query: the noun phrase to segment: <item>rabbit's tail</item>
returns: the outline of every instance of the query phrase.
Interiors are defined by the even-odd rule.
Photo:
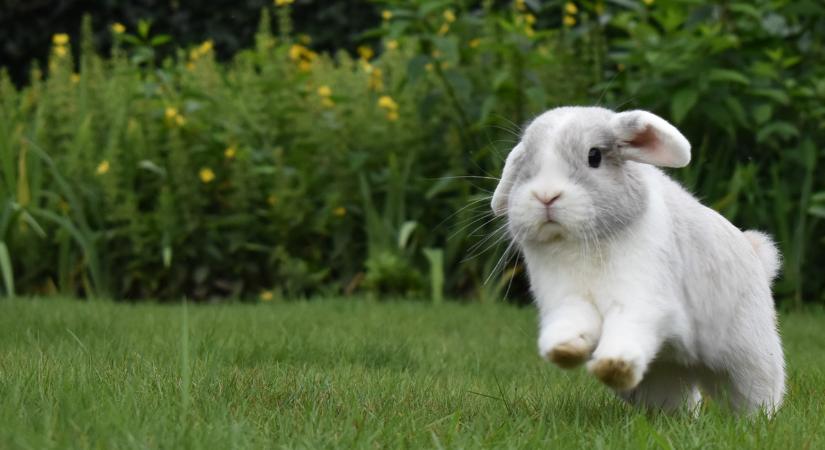
[[[768,277],[772,281],[777,275],[780,267],[781,259],[779,252],[775,244],[769,235],[760,231],[748,230],[743,233],[753,247],[757,254]]]

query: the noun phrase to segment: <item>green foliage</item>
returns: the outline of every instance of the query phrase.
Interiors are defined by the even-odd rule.
[[[653,414],[627,406],[583,369],[562,372],[536,355],[536,325],[534,309],[501,305],[468,305],[397,301],[380,303],[352,299],[249,305],[133,305],[54,298],[0,301],[0,447],[5,449],[198,448],[443,448],[678,449],[817,449],[825,447],[822,419],[825,408],[825,338],[822,333],[823,311],[779,316],[789,365],[788,397],[775,419],[736,417],[709,402],[698,416]]]
[[[114,44],[108,57],[94,51],[93,28],[88,20],[79,47],[56,35],[45,72],[35,68],[28,86],[16,89],[5,75],[0,75],[0,236],[9,257],[0,261],[5,283],[20,293],[58,293],[135,298],[299,297],[319,293],[455,296],[494,301],[521,287],[521,266],[504,239],[502,223],[490,217],[488,202],[506,152],[517,139],[521,125],[545,109],[562,104],[603,104],[618,109],[647,108],[676,123],[694,145],[693,164],[673,173],[708,204],[744,228],[761,228],[775,234],[785,257],[784,275],[776,285],[780,298],[824,300],[825,282],[817,268],[825,264],[822,218],[825,214],[825,179],[816,175],[823,159],[825,72],[821,35],[825,30],[825,8],[811,0],[706,3],[677,0],[642,2],[470,2],[382,1],[382,23],[361,37],[380,44],[355,52],[315,53],[309,38],[293,32],[293,5],[264,8],[253,48],[238,52],[228,64],[217,63],[212,40],[178,51],[154,23],[107,29]]]
[[[467,248],[488,238],[494,229],[487,219],[463,228],[486,212],[485,199],[473,185],[455,176],[491,174],[501,170],[500,138],[510,139],[509,120],[521,120],[542,110],[548,97],[559,103],[578,101],[569,81],[581,79],[565,72],[570,56],[553,33],[513,34],[508,29],[523,12],[489,9],[482,17],[424,5],[408,21],[423,28],[435,15],[458,31],[396,33],[390,20],[377,34],[386,34],[379,59],[370,48],[359,49],[359,56],[318,54],[291,36],[290,7],[275,8],[280,34],[272,34],[268,10],[264,12],[254,48],[239,53],[229,65],[216,64],[211,40],[158,62],[153,48],[167,44],[165,35],[154,35],[146,21],[134,33],[113,27],[113,54],[105,59],[93,50],[89,21],[76,63],[68,36],[55,36],[46,74],[34,70],[30,85],[16,90],[5,76],[0,83],[0,143],[3,147],[0,201],[9,215],[1,231],[10,252],[17,292],[55,292],[124,298],[294,297],[316,292],[367,292],[419,295],[478,291],[500,255],[492,250],[463,265]],[[509,39],[480,38],[476,24]],[[498,69],[492,73],[476,70],[488,63]],[[543,93],[525,102],[528,92]],[[495,180],[482,180],[489,189]]]
[[[614,36],[610,43],[611,61],[616,64],[607,73],[620,69],[605,86],[610,101],[651,109],[667,114],[694,143],[694,161],[689,169],[676,173],[715,208],[737,224],[766,229],[775,234],[784,256],[784,276],[777,286],[778,295],[791,297],[796,304],[825,290],[825,279],[818,275],[825,262],[821,238],[825,232],[819,216],[813,192],[825,190],[825,178],[816,175],[825,158],[825,102],[825,48],[820,38],[825,32],[825,7],[818,1],[755,1],[706,4],[684,1],[662,1],[649,8],[638,6],[613,10],[604,31]]]

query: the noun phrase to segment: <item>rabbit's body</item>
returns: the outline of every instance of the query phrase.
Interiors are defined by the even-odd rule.
[[[528,129],[520,146],[510,156],[493,202],[494,211],[508,213],[510,232],[522,251],[541,319],[539,346],[541,354],[565,368],[586,362],[589,370],[628,401],[653,408],[674,409],[686,403],[692,405],[700,399],[699,390],[727,401],[737,410],[750,411],[763,407],[771,413],[780,405],[784,392],[784,363],[769,283],[778,265],[775,247],[764,234],[741,231],[714,211],[706,207],[659,170],[645,163],[647,157],[662,165],[685,165],[689,159],[689,144],[672,126],[650,113],[630,112],[639,116],[624,116],[598,108],[559,108],[539,117]],[[635,156],[640,142],[655,151],[674,151],[674,155]],[[593,146],[604,146],[604,164],[593,164]],[[590,167],[577,161],[590,147]]]

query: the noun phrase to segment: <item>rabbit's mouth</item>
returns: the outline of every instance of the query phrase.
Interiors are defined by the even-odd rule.
[[[549,243],[558,241],[563,239],[565,235],[565,228],[557,221],[549,217],[546,218],[539,224],[533,235],[534,240],[541,243]]]

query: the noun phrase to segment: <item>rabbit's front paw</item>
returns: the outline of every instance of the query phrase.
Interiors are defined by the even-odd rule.
[[[573,368],[579,366],[589,358],[591,350],[584,342],[583,338],[576,338],[576,339],[558,344],[547,352],[545,356],[548,360],[563,368]]]
[[[633,358],[615,357],[605,357],[601,358],[596,358],[588,364],[588,370],[602,382],[612,388],[621,391],[626,391],[634,388],[638,385],[642,378],[643,372],[639,364],[634,362]]]
[[[569,339],[554,339],[546,334],[540,342],[540,350],[543,357],[562,368],[568,369],[576,367],[580,365],[588,360],[595,346],[595,340],[583,333]]]

